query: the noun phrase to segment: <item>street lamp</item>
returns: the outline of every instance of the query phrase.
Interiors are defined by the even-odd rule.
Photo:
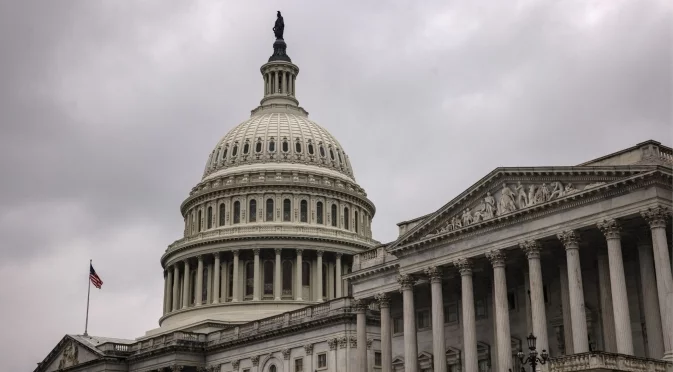
[[[530,364],[532,368],[532,372],[536,370],[536,366],[539,362],[539,364],[544,365],[548,361],[549,355],[546,350],[542,350],[538,359],[538,353],[536,350],[536,338],[532,333],[527,337],[528,347],[530,351],[528,358],[526,358],[524,353],[521,349],[517,354],[517,356],[521,363],[521,372],[525,372],[524,364]]]

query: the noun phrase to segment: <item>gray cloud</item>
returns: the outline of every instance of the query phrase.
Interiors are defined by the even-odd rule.
[[[272,26],[278,4],[201,1],[153,1],[139,3],[51,2],[16,1],[0,4],[0,168],[2,176],[0,199],[0,297],[5,305],[0,308],[9,337],[0,342],[0,357],[13,370],[28,370],[44,357],[64,333],[82,333],[87,260],[91,257],[105,282],[104,290],[92,294],[92,334],[134,338],[156,325],[161,306],[161,272],[158,260],[165,247],[183,233],[178,207],[200,176],[208,154],[219,138],[249,115],[261,97],[262,85],[258,67],[271,55]],[[325,3],[292,1],[283,5],[289,54],[301,69],[297,82],[298,98],[314,119],[332,132],[349,153],[358,180],[377,206],[373,235],[382,242],[395,239],[397,222],[433,211],[497,166],[575,164],[652,138],[671,145],[671,33],[672,7],[662,0],[595,3],[579,0],[559,2],[387,2]]]

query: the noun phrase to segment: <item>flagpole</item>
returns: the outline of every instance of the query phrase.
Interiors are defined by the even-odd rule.
[[[90,265],[88,279],[88,286],[87,301],[86,316],[85,327],[84,336],[88,336],[87,329],[88,331],[88,321],[89,307],[90,291],[91,281],[90,276],[89,278],[92,262],[91,258],[90,261]]]

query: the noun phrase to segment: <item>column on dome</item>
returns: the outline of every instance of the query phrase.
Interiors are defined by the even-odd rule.
[[[258,249],[253,249],[254,256],[253,267],[253,301],[259,301],[260,297],[260,249],[256,248]]]
[[[397,279],[401,289],[403,297],[403,318],[404,348],[405,372],[418,372],[418,366],[417,359],[418,355],[417,334],[415,320],[415,312],[413,288],[415,280],[411,275],[407,274],[399,275]],[[475,371],[466,371],[469,372],[477,372]]]
[[[343,287],[342,278],[342,265],[341,261],[342,257],[342,253],[337,253],[336,255],[335,274],[336,289],[335,298],[339,298],[342,297],[342,291]]]
[[[525,253],[528,259],[529,273],[529,286],[531,306],[531,313],[533,333],[537,338],[537,350],[549,350],[546,315],[544,299],[544,293],[540,259],[541,246],[538,241],[532,240],[521,242],[520,247]]]
[[[353,300],[351,305],[356,315],[356,337],[358,346],[356,350],[357,370],[359,372],[368,372],[367,363],[367,350],[366,317],[367,303],[362,300]]]
[[[282,92],[283,94],[287,94],[288,89],[287,82],[287,72],[285,71],[281,71],[282,75]]]
[[[220,273],[221,267],[221,263],[220,252],[213,254],[214,261],[213,268],[213,287],[212,304],[216,304],[220,302],[220,296],[221,290],[220,291],[221,278],[220,280],[221,275]]]
[[[268,93],[269,89],[269,80],[268,73],[265,73],[264,76],[264,95],[265,97]]]
[[[186,309],[189,305],[190,294],[189,296],[190,289],[190,266],[189,259],[184,259],[184,275],[183,279],[182,302],[182,309]]]
[[[174,271],[173,277],[172,300],[172,311],[174,311],[178,310],[179,306],[179,295],[180,287],[179,289],[180,277],[180,272],[178,264],[177,263],[173,265],[173,273]]]
[[[195,306],[199,306],[202,304],[203,282],[203,256],[199,255],[197,258],[197,272],[196,277],[195,296]]]
[[[498,370],[502,372],[507,372],[511,370],[512,362],[511,337],[509,319],[509,309],[507,295],[507,288],[505,262],[506,256],[502,250],[490,250],[486,255],[492,264],[493,268],[494,301],[495,313],[495,336],[497,348],[497,362]]]
[[[380,293],[375,296],[375,298],[379,305],[380,311],[381,358],[381,371],[392,371],[392,321],[390,313],[390,298],[388,294],[384,293]]]
[[[232,302],[236,302],[240,301],[239,268],[239,257],[240,251],[237,249],[232,251],[233,255],[233,263],[232,282],[233,280],[232,287]]]
[[[296,287],[295,292],[296,290],[295,299],[298,301],[302,301],[302,257],[303,249],[296,249]]]
[[[295,88],[296,76],[293,75],[292,78],[292,91],[294,97],[296,93],[295,91]]]
[[[280,78],[279,75],[279,71],[274,71],[274,89],[273,93],[275,94],[279,92],[279,82]]]
[[[641,216],[650,224],[656,281],[662,327],[664,350],[664,360],[673,361],[673,277],[666,233],[666,224],[671,215],[671,208],[658,205],[641,211]]]
[[[165,299],[165,303],[164,314],[166,314],[170,312],[172,307],[172,301],[173,271],[171,267],[167,267]]]
[[[282,297],[282,290],[281,283],[282,285],[281,267],[282,269],[281,255],[282,249],[278,248],[275,251],[275,260],[274,283],[274,298],[276,301],[280,301]]]
[[[233,295],[229,291],[229,270],[230,272],[229,264],[226,259],[226,255],[224,255],[221,261],[221,266],[220,264],[221,269],[220,292],[220,302],[224,303],[229,301],[229,296]],[[233,266],[231,270],[233,273]]]
[[[583,353],[589,351],[588,337],[582,280],[581,267],[579,253],[579,234],[573,230],[568,230],[557,234],[557,238],[563,243],[566,253],[566,259],[568,271],[569,294],[570,306],[571,320],[573,331],[573,349],[574,353]]]
[[[641,290],[646,333],[647,337],[647,357],[659,359],[663,357],[664,353],[664,345],[662,333],[662,324],[659,312],[660,307],[657,295],[657,286],[652,284],[656,283],[653,252],[650,234],[643,234],[639,232],[637,242],[637,246],[639,258]]]
[[[444,327],[444,317],[443,300],[442,283],[443,273],[440,267],[433,266],[426,269],[425,272],[429,279],[431,284],[431,313],[433,356],[433,360],[434,372],[446,372],[446,355]]]
[[[209,304],[212,303],[213,291],[213,272],[214,262],[211,261],[208,265],[207,281],[206,290],[206,300],[205,304]]]
[[[476,328],[473,285],[473,279],[472,262],[468,259],[464,258],[456,260],[454,264],[459,270],[461,277],[461,286],[463,325],[463,343],[465,362],[463,372],[478,372],[478,358],[477,349]]]
[[[317,275],[317,301],[322,302],[323,300],[324,293],[323,292],[323,278],[322,271],[323,273],[322,260],[324,252],[323,250],[318,250],[317,252],[316,250],[317,258],[317,271],[316,269]]]
[[[294,82],[293,77],[294,75],[291,71],[288,78],[289,91],[288,92],[289,95],[294,96]]]
[[[615,328],[617,352],[621,354],[634,355],[629,308],[621,245],[621,227],[615,219],[604,219],[598,222],[597,226],[604,233],[607,242],[610,280]]]

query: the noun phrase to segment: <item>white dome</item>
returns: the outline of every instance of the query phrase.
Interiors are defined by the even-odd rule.
[[[219,141],[210,155],[205,168],[203,179],[223,176],[233,172],[237,173],[249,171],[283,169],[309,170],[355,181],[348,157],[336,139],[325,129],[307,118],[302,109],[292,111],[280,108],[271,112],[255,113],[249,119],[235,127]]]

